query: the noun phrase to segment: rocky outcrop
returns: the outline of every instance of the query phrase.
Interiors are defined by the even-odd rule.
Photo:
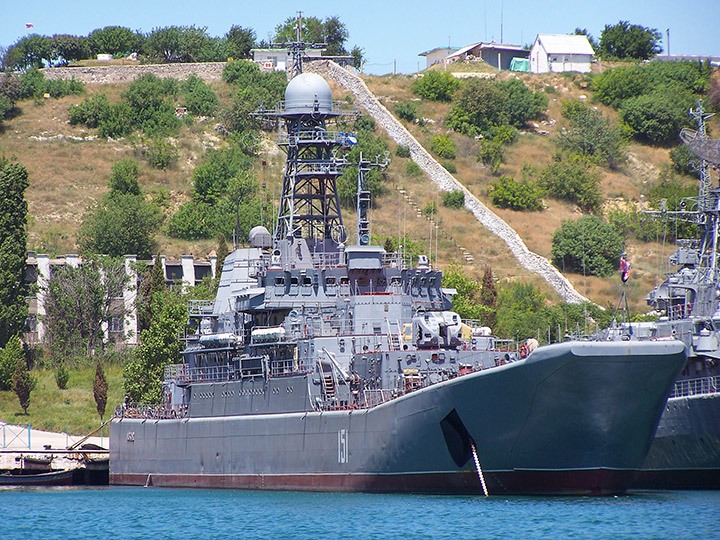
[[[321,60],[304,63],[305,70],[315,72],[326,78],[334,81],[354,94],[359,103],[388,134],[397,144],[409,146],[411,157],[436,184],[445,191],[460,190],[465,193],[465,205],[485,228],[503,240],[521,265],[527,269],[540,275],[550,284],[565,301],[572,303],[588,302],[587,298],[578,293],[567,279],[545,258],[529,250],[520,237],[511,227],[482,203],[462,184],[440,165],[408,131],[372,94],[360,77],[330,61]]]

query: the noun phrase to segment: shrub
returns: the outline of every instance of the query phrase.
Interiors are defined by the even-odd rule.
[[[69,380],[69,373],[65,367],[61,362],[56,369],[54,376],[57,387],[62,390],[67,388],[67,384]]]
[[[70,123],[74,125],[79,124],[84,124],[91,128],[97,127],[106,115],[110,106],[109,102],[105,94],[97,94],[85,99],[81,104],[70,106],[68,112]]]
[[[416,79],[412,86],[413,92],[422,98],[434,101],[450,101],[454,92],[460,85],[459,81],[449,73],[445,72],[430,71],[425,73],[423,77]]]
[[[512,126],[521,127],[529,120],[538,116],[547,108],[549,101],[546,95],[541,92],[534,92],[529,88],[519,79],[512,79],[508,81],[495,82],[500,88],[505,97],[504,104],[504,113],[506,117],[504,122]]]
[[[407,121],[412,122],[416,119],[417,115],[417,107],[415,103],[408,101],[409,102],[399,103],[395,105],[395,111],[398,117]]]
[[[119,193],[135,195],[140,195],[141,191],[138,183],[139,173],[140,175],[138,164],[136,161],[130,158],[126,158],[113,164],[109,184],[111,190]]]
[[[228,62],[223,70],[222,76],[223,80],[229,84],[236,84],[242,87],[251,85],[260,78],[261,71],[258,65],[251,61],[241,59]]]
[[[454,162],[443,162],[442,165],[449,173],[453,174],[457,173],[457,168]]]
[[[517,182],[511,177],[505,176],[501,176],[498,180],[490,183],[489,195],[494,205],[500,208],[508,208],[514,210],[525,210],[538,211],[543,209],[541,196],[541,192],[534,183],[525,181]]]
[[[41,99],[44,93],[46,86],[46,81],[44,75],[36,67],[32,67],[20,76],[21,83],[19,99],[21,100],[30,99]]]
[[[448,159],[455,159],[456,155],[456,151],[454,143],[450,137],[442,135],[436,135],[431,141],[430,149],[440,157]]]
[[[171,167],[178,159],[178,150],[172,142],[166,139],[156,137],[148,140],[144,144],[142,152],[152,167],[161,170],[165,170]]]
[[[623,248],[622,240],[613,227],[606,222],[595,216],[584,216],[577,220],[564,222],[553,236],[552,247],[553,262],[563,271],[575,271],[579,273],[601,277],[607,277],[613,274]]]
[[[685,144],[681,144],[671,149],[670,154],[671,161],[673,165],[673,169],[678,173],[690,176],[697,176],[700,159],[691,152]]]
[[[567,101],[562,103],[562,115],[570,121],[570,129],[560,133],[558,140],[559,146],[567,151],[587,157],[596,162],[606,163],[610,168],[616,168],[626,160],[625,148],[626,142],[622,131],[600,112],[590,108],[578,101]]]
[[[194,115],[205,116],[213,116],[219,104],[219,100],[211,88],[201,79],[192,73],[181,85],[181,90],[185,99],[184,103],[190,113]]]
[[[423,215],[426,217],[430,217],[436,214],[437,214],[437,207],[434,201],[428,201],[422,211]]]
[[[175,114],[175,107],[166,100],[170,97],[174,97],[177,93],[177,82],[173,79],[161,79],[152,74],[146,74],[139,77],[130,84],[123,96],[132,111],[132,121],[149,136],[169,136],[176,132],[180,125],[180,121]]]
[[[497,126],[490,127],[489,134],[490,138],[494,141],[501,144],[508,145],[512,144],[517,141],[519,134],[518,130],[514,127],[509,125],[501,125]]]
[[[422,169],[413,161],[411,161],[407,163],[406,168],[406,174],[411,177],[416,177],[422,175],[423,173]]]
[[[599,185],[599,176],[589,170],[585,161],[577,157],[571,157],[562,161],[553,163],[541,171],[538,183],[550,196],[578,204],[583,211],[596,212],[600,209],[603,198]]]
[[[491,170],[491,174],[495,175],[499,172],[499,167],[503,160],[504,156],[503,145],[492,140],[483,140],[481,144],[481,149],[477,157],[478,160]]]
[[[454,190],[443,193],[442,200],[443,205],[449,208],[458,209],[464,207],[465,199],[465,193],[461,190]]]
[[[667,144],[677,139],[681,127],[692,127],[693,122],[687,111],[693,104],[693,97],[688,94],[669,94],[665,92],[656,92],[626,99],[622,104],[620,111],[620,117],[637,138],[646,140],[652,143]]]
[[[130,134],[133,128],[130,109],[127,104],[120,102],[111,104],[104,113],[98,126],[98,135],[101,137],[117,139]]]
[[[410,156],[410,151],[409,146],[403,145],[398,145],[396,149],[396,154],[398,157],[409,158]]]

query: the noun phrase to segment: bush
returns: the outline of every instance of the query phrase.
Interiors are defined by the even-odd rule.
[[[523,210],[538,211],[543,209],[541,196],[541,192],[534,183],[525,181],[517,182],[511,177],[503,176],[496,181],[490,183],[489,195],[494,205],[500,208],[508,208],[514,210]]]
[[[607,277],[613,274],[620,256],[623,250],[623,241],[612,226],[596,216],[584,216],[577,220],[564,222],[553,236],[552,247],[553,262],[563,271],[571,271],[601,277]]]
[[[62,390],[67,388],[67,386],[69,379],[69,373],[65,367],[61,362],[56,369],[54,375],[56,384],[58,388]]]
[[[610,168],[616,168],[626,160],[625,148],[626,143],[623,131],[598,111],[590,108],[579,101],[564,101],[562,105],[562,115],[570,121],[570,129],[560,133],[558,140],[559,146],[567,151],[587,157],[595,162],[607,164]]]
[[[436,135],[431,141],[430,149],[441,158],[451,159],[455,159],[456,155],[456,151],[454,143],[450,137],[441,135]]]
[[[693,119],[686,113],[693,105],[693,97],[689,94],[669,94],[665,92],[656,92],[626,99],[622,104],[620,111],[620,117],[637,138],[660,144],[666,144],[677,140],[681,127],[693,127]]]
[[[219,100],[211,88],[201,79],[192,73],[181,85],[181,90],[185,99],[184,103],[190,113],[197,116],[213,116],[219,104]]]
[[[542,92],[534,92],[524,85],[521,80],[514,79],[510,81],[500,82],[481,79],[470,79],[465,81],[453,97],[453,103],[446,120],[447,125],[456,131],[470,135],[484,134],[492,139],[491,128],[505,124],[516,127],[521,127],[529,120],[538,116],[547,107],[548,99]]]
[[[223,80],[229,84],[235,84],[241,87],[249,86],[259,80],[261,73],[260,67],[252,61],[239,59],[228,62],[223,70],[222,76]]]
[[[123,96],[132,111],[132,122],[150,136],[168,136],[174,134],[180,126],[180,122],[175,113],[175,107],[166,100],[177,95],[177,82],[173,79],[161,79],[152,74],[146,74],[139,77],[130,84]]]
[[[443,162],[442,165],[449,173],[453,174],[457,173],[457,168],[454,162]]]
[[[430,217],[436,214],[437,214],[437,207],[434,201],[428,201],[422,211],[422,214],[426,217]]]
[[[113,164],[109,184],[111,190],[119,193],[135,195],[140,195],[141,191],[138,183],[139,173],[139,167],[137,162],[130,158],[126,158]]]
[[[127,104],[121,102],[111,104],[107,109],[98,126],[98,135],[101,137],[118,139],[132,133],[133,127],[131,117],[131,111]]]
[[[538,183],[550,196],[578,204],[583,211],[595,212],[599,210],[603,200],[603,196],[599,186],[599,175],[590,171],[585,161],[578,157],[572,157],[553,163],[541,171]]]
[[[403,145],[398,145],[396,149],[396,154],[398,157],[409,158],[410,156],[410,151],[409,146]]]
[[[69,120],[72,125],[83,124],[91,128],[97,127],[106,115],[110,106],[109,102],[105,94],[96,94],[84,100],[81,104],[75,105],[71,105],[68,110]]]
[[[413,92],[422,98],[434,101],[442,101],[446,102],[451,100],[454,92],[460,85],[459,81],[449,73],[445,72],[430,71],[425,73],[422,77],[415,80],[412,86]]]
[[[407,121],[412,122],[417,118],[417,107],[415,103],[410,101],[403,103],[399,103],[395,105],[395,111],[398,117]]]
[[[477,157],[478,161],[490,169],[491,174],[495,175],[498,173],[500,164],[503,162],[504,154],[503,145],[492,140],[483,140],[481,144],[481,149]]]
[[[212,205],[207,204],[203,202],[190,201],[182,205],[178,210],[170,219],[168,223],[168,233],[171,237],[192,240],[206,239],[214,236],[215,227],[214,218],[215,210]]]
[[[411,177],[416,177],[422,175],[423,173],[422,169],[413,161],[411,161],[407,163],[406,168],[406,174]]]
[[[178,159],[178,150],[172,142],[166,139],[160,138],[153,138],[146,141],[143,147],[142,152],[152,167],[161,170],[165,170],[171,167]]]
[[[141,259],[151,258],[155,246],[153,238],[160,216],[156,209],[144,201],[142,196],[112,192],[95,206],[88,209],[84,216],[78,235],[78,242],[83,252],[108,255],[118,257],[128,254],[135,254]]]
[[[677,173],[692,176],[697,176],[700,159],[691,152],[685,144],[680,144],[672,149],[670,152],[670,156],[673,168]]]
[[[464,207],[465,199],[465,193],[461,190],[454,190],[443,193],[442,200],[443,205],[449,208],[458,209]]]
[[[489,131],[489,135],[492,140],[503,145],[510,145],[517,141],[519,134],[518,130],[514,127],[509,125],[492,126]]]

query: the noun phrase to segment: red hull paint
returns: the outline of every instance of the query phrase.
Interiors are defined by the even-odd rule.
[[[391,492],[461,494],[484,494],[476,472],[465,471],[456,473],[435,473],[368,475],[359,474],[349,475],[314,474],[298,475],[256,475],[124,474],[110,474],[110,483],[114,485],[150,485],[156,487],[180,487],[337,492],[371,492],[380,493]],[[611,495],[624,493],[637,471],[598,469],[593,470],[557,471],[521,471],[484,473],[489,493],[499,495],[547,494],[552,495]]]

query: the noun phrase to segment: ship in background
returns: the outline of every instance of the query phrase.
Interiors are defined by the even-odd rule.
[[[383,158],[349,163],[343,153],[354,137],[333,127],[334,121],[356,113],[332,99],[330,86],[318,75],[301,72],[288,83],[284,102],[261,115],[283,123],[277,142],[288,153],[274,234],[259,225],[250,232],[249,247],[236,248],[225,260],[215,301],[190,303],[188,315],[198,323],[186,340],[181,364],[166,366],[162,404],[118,407],[110,427],[110,484],[333,491],[462,493],[479,494],[614,494],[626,491],[644,461],[671,388],[687,357],[681,341],[574,341],[519,351],[492,336],[490,329],[461,319],[452,310],[452,292],[441,287],[442,274],[424,255],[415,260],[370,244],[369,195],[364,178],[370,167],[383,165]],[[335,183],[350,164],[358,167],[356,243],[348,245]]]
[[[645,298],[659,315],[657,322],[625,323],[610,332],[625,338],[645,340],[678,339],[685,343],[689,351],[687,364],[673,388],[645,463],[634,487],[659,489],[720,489],[720,259],[717,254],[720,237],[720,186],[713,186],[710,169],[720,166],[720,141],[707,138],[704,121],[714,115],[704,113],[701,100],[697,108],[689,113],[697,120],[698,130],[682,129],[681,138],[698,159],[699,185],[698,197],[682,201],[680,209],[651,212],[656,217],[671,223],[681,222],[695,224],[698,233],[696,238],[678,240],[678,247],[668,261],[677,268]]]

